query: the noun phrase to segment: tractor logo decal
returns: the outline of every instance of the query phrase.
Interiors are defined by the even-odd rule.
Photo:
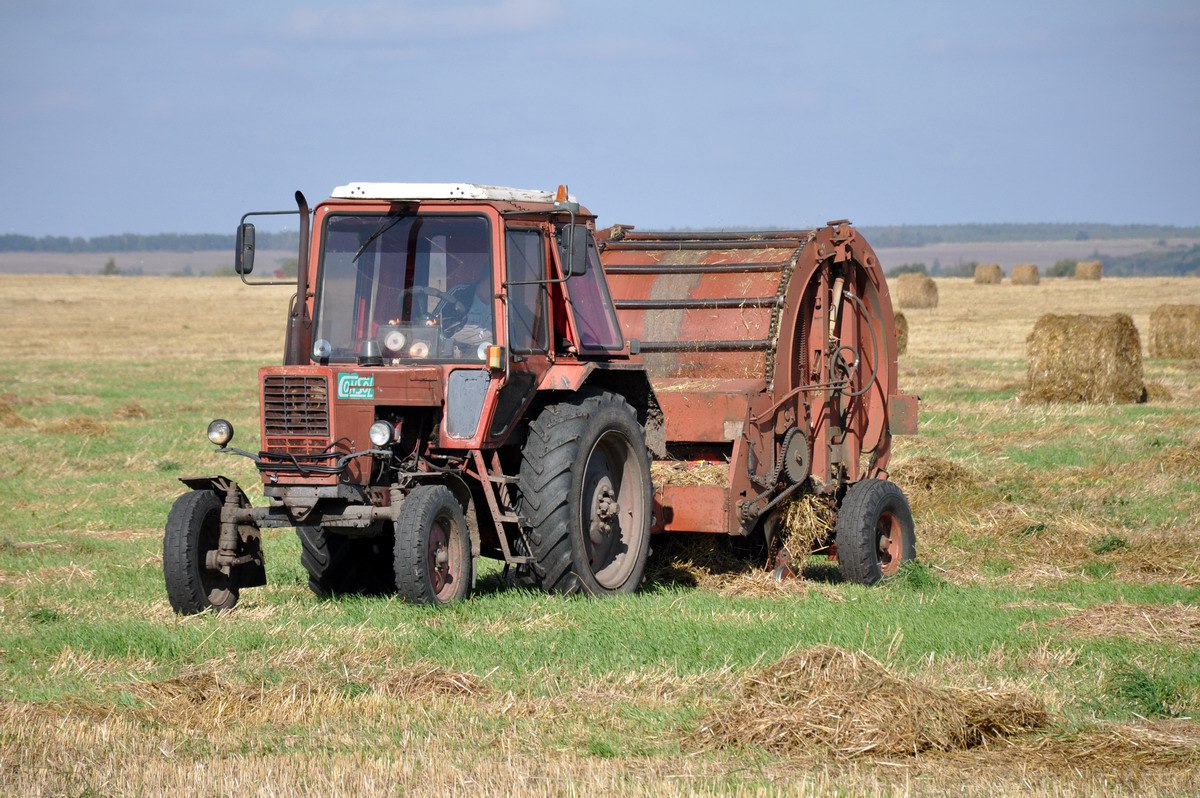
[[[337,395],[338,399],[375,399],[374,376],[361,376],[356,373],[339,373]]]

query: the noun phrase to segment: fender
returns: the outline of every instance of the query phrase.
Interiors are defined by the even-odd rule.
[[[239,506],[247,508],[251,506],[249,499],[237,483],[221,474],[212,476],[180,477],[179,481],[192,490],[202,490],[209,489],[225,497],[231,487],[236,490]]]
[[[236,513],[229,508],[232,503],[239,509],[250,509],[251,504],[247,496],[237,483],[222,475],[196,477],[182,477],[178,480],[192,490],[211,490],[223,497],[225,506],[222,511],[221,526],[221,547],[247,561],[231,567],[230,574],[235,577],[239,588],[266,585],[265,563],[261,545],[261,533],[257,525],[247,524],[244,519],[235,518]]]

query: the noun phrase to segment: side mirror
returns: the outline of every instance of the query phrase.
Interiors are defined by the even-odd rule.
[[[253,269],[255,242],[255,228],[253,223],[245,222],[238,227],[235,257],[235,270],[237,274],[242,275],[250,274]]]
[[[585,225],[573,224],[563,226],[562,230],[560,251],[562,255],[568,277],[586,275],[588,267],[588,233]]]

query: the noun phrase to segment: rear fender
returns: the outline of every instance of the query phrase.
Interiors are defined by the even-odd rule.
[[[603,369],[597,368],[588,375],[584,384],[588,387],[600,389],[621,395],[635,410],[639,422],[644,428],[647,448],[658,458],[666,458],[666,434],[663,411],[652,386],[645,372],[641,370],[625,369]]]

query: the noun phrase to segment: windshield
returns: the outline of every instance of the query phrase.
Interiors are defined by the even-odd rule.
[[[495,341],[492,307],[490,226],[486,217],[470,215],[389,215],[377,214],[330,214],[325,221],[316,297],[314,351],[327,350],[329,362],[355,362],[361,352],[375,351],[386,362],[478,362],[486,359],[486,347]]]

